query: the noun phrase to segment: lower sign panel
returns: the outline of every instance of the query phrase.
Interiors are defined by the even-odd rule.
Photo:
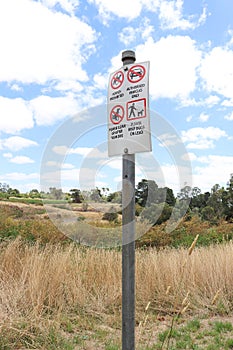
[[[109,108],[108,140],[108,152],[109,156],[120,155],[127,153],[132,154],[151,151],[151,136],[150,132],[149,111],[146,107],[146,103],[145,98],[137,101],[124,104],[121,108],[117,106]]]

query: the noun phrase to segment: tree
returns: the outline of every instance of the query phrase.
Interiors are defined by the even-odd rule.
[[[158,186],[154,180],[152,180],[142,179],[138,184],[136,188],[135,195],[135,197],[136,203],[140,204],[142,207],[149,206],[153,203],[157,203],[158,201]]]
[[[37,189],[32,189],[29,193],[29,197],[34,198],[41,198],[41,195]]]
[[[83,196],[82,198],[81,191],[78,189],[72,189],[70,190],[72,202],[75,203],[81,203],[83,200]]]
[[[101,191],[97,186],[96,188],[91,190],[90,199],[95,202],[100,202],[100,201],[102,202],[103,201]]]
[[[0,192],[3,193],[7,193],[9,189],[10,188],[8,184],[4,183],[0,183]]]
[[[174,195],[173,190],[167,187],[165,187],[166,193],[166,198],[165,200],[168,205],[173,206],[175,205],[176,200]]]
[[[7,190],[7,194],[8,192],[9,196],[16,197],[20,197],[20,191],[18,189],[14,189],[10,188]]]
[[[63,194],[62,189],[58,189],[55,187],[50,187],[49,190],[50,191],[50,195],[53,199],[58,200],[64,199],[63,198]]]
[[[225,190],[223,186],[222,189],[219,184],[215,184],[211,189],[211,193],[206,204],[208,207],[212,207],[215,213],[215,217],[218,219],[220,219],[224,217],[224,205],[223,201],[224,193]]]
[[[117,192],[110,193],[107,197],[107,202],[116,203],[120,204],[122,201],[122,193],[121,191],[117,191]]]
[[[218,219],[216,215],[215,211],[212,206],[207,206],[203,208],[201,212],[202,219],[210,222],[213,224],[216,224],[217,223],[217,219]]]
[[[229,221],[233,219],[233,173],[232,175],[231,173],[229,182],[227,183],[227,187],[225,193],[224,191],[223,196],[222,201],[223,199],[224,213],[225,215],[227,220]]]
[[[144,209],[141,215],[142,218],[147,220],[151,223],[155,225],[155,224],[159,224],[158,225],[166,221],[170,218],[172,211],[173,208],[168,205],[167,203],[163,203],[157,204],[153,203],[150,207]]]
[[[183,187],[177,195],[177,198],[182,201],[190,201],[191,197],[192,189],[190,186],[187,185]]]

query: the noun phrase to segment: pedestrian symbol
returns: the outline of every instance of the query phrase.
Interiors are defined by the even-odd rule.
[[[127,103],[127,120],[132,120],[136,119],[145,118],[146,116],[146,99],[144,98],[141,99],[128,102]]]
[[[120,88],[124,80],[124,75],[122,71],[117,71],[119,72],[116,72],[113,76],[111,80],[111,86],[113,89],[117,89]]]
[[[123,120],[124,116],[124,110],[122,106],[121,105],[117,105],[113,107],[110,113],[110,119],[113,124],[118,124]]]
[[[133,65],[129,70],[127,76],[128,80],[132,83],[136,83],[143,79],[145,75],[146,71],[145,67],[141,65]]]

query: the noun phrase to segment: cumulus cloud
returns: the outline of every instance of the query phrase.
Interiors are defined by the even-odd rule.
[[[233,157],[229,156],[209,155],[204,160],[202,156],[201,162],[204,164],[201,166],[198,165],[193,168],[193,182],[195,186],[201,187],[203,191],[208,191],[217,183],[222,186],[226,186],[226,184],[229,179],[232,172]]]
[[[229,49],[222,47],[215,47],[205,56],[202,62],[200,69],[200,75],[204,82],[205,87],[208,91],[217,93],[233,101],[233,63],[232,65],[233,59],[233,51]]]
[[[99,14],[101,18],[105,24],[111,19],[112,14],[119,17],[124,18],[131,20],[138,17],[140,14],[142,10],[142,5],[143,1],[139,0],[126,0],[128,1],[122,0],[115,1],[103,0],[88,0],[88,2],[96,5],[98,9]]]
[[[196,46],[196,42],[188,36],[175,36],[169,35],[168,37],[164,37],[155,43],[151,37],[145,44],[137,46],[136,51],[136,56],[139,61],[143,61],[146,58],[154,57],[150,65],[150,76],[154,78],[150,80],[150,93],[153,99],[164,97],[165,98],[178,98],[183,99],[188,97],[196,88],[197,74],[196,70],[200,63],[201,59],[201,53]]]
[[[34,124],[32,111],[30,110],[28,102],[20,98],[13,99],[7,98],[0,96],[0,131],[10,134],[16,133],[24,129],[32,128]]]
[[[224,115],[224,119],[231,121],[233,121],[233,112],[231,112],[231,113],[225,116]]]
[[[20,164],[25,164],[34,163],[35,161],[30,158],[26,156],[17,156],[13,157],[9,160],[11,163]]]
[[[29,0],[9,0],[0,2],[0,40],[1,44],[0,67],[0,81],[30,83],[44,84],[53,80],[65,80],[69,79],[81,81],[86,81],[88,78],[86,73],[82,66],[85,61],[94,50],[94,43],[97,37],[96,33],[90,26],[74,16],[69,16],[60,12],[52,11],[47,8],[40,2]],[[71,1],[60,0],[59,4],[72,4]],[[55,1],[47,1],[47,3],[55,3]]]
[[[154,30],[154,25],[153,27],[150,23],[150,21],[148,18],[144,18],[141,22],[139,26],[136,27],[128,26],[122,29],[120,33],[118,35],[120,41],[126,46],[130,45],[132,43],[137,39],[139,38],[139,37],[145,41],[146,40],[150,37]]]
[[[183,130],[181,133],[183,142],[187,143],[186,147],[188,148],[195,149],[206,149],[213,148],[214,146],[214,141],[218,141],[220,138],[224,137],[228,137],[227,133],[223,130],[219,128],[215,127],[209,127],[205,128],[197,127],[196,128],[192,128],[186,131]]]
[[[203,8],[203,12],[197,20],[193,20],[193,16],[189,16],[186,18],[184,18],[183,11],[183,7],[184,1],[182,0],[178,0],[170,1],[162,0],[161,2],[160,0],[159,14],[159,18],[161,22],[161,27],[164,29],[176,29],[178,28],[182,30],[193,29],[195,29],[204,23],[205,23],[207,16],[207,11],[206,7]]]
[[[0,181],[6,182],[13,181],[25,181],[33,179],[39,179],[39,174],[37,173],[30,173],[30,174],[15,172],[11,172],[13,173],[9,173],[2,175],[0,175]]]
[[[208,121],[210,116],[207,114],[203,112],[202,112],[199,117],[200,122],[207,122]]]
[[[79,1],[77,0],[40,0],[41,3],[45,6],[49,8],[56,9],[58,4],[60,7],[68,13],[70,14],[74,14],[75,9],[79,6]]]
[[[113,15],[118,16],[116,17],[124,18],[130,21],[140,16],[143,10],[148,10],[157,13],[161,24],[161,29],[182,29],[180,30],[194,29],[205,23],[207,16],[207,9],[204,5],[201,15],[195,15],[185,16],[183,8],[184,0],[128,0],[127,2],[123,0],[114,1],[104,0],[88,0],[90,3],[95,4],[98,9],[99,15],[106,25],[109,20],[113,19]]]
[[[34,115],[37,125],[52,125],[56,122],[68,116],[72,116],[78,111],[79,107],[77,99],[70,95],[63,97],[53,97],[42,95],[30,101],[30,105],[33,111]]]
[[[38,146],[38,143],[32,140],[18,136],[13,136],[6,139],[2,140],[2,143],[3,147],[11,151],[18,151],[24,148],[26,148],[34,146]]]

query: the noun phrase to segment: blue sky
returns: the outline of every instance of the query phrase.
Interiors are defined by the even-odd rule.
[[[210,190],[215,183],[225,186],[233,170],[233,2],[229,0],[184,1],[180,0],[130,0],[126,1],[92,0],[6,0],[0,2],[0,177],[0,182],[5,182],[23,192],[40,187],[49,172],[49,186],[62,186],[65,191],[71,188],[109,187],[113,191],[121,188],[121,157],[107,158],[106,100],[109,74],[122,67],[121,56],[123,50],[130,49],[135,50],[137,62],[150,61],[150,101],[153,150],[151,154],[138,154],[136,158],[136,182],[143,177],[153,178],[160,186],[168,186],[177,191],[186,183],[200,187],[203,191]]]

